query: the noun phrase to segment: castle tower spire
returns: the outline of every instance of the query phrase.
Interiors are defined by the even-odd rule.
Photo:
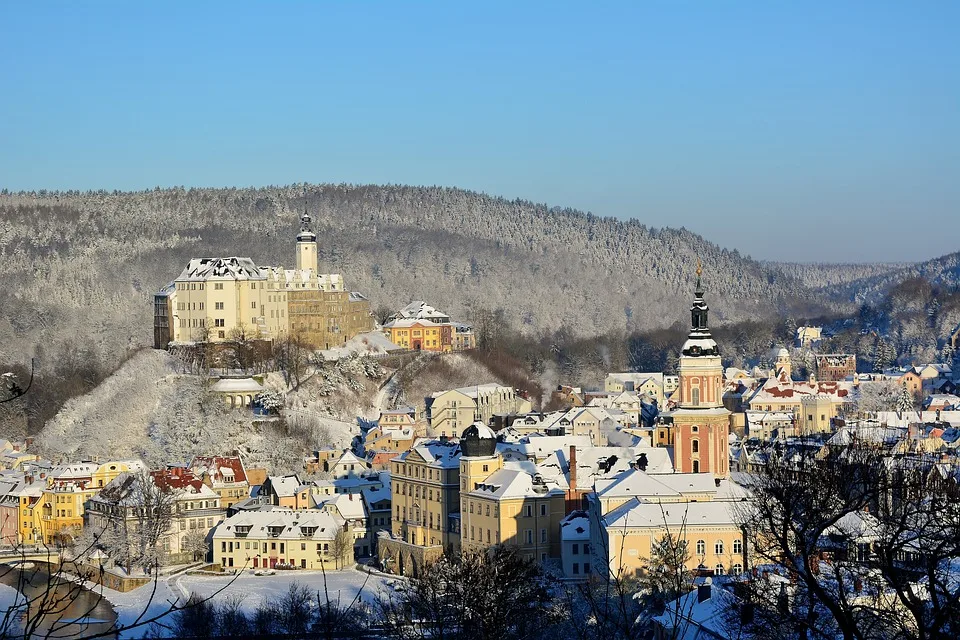
[[[305,206],[304,211],[300,218],[300,230],[297,236],[296,266],[298,270],[309,270],[315,275],[318,271],[318,261],[316,235],[312,228],[312,219]]]

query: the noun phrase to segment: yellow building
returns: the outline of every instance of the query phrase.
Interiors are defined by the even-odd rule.
[[[319,510],[302,511],[282,509],[274,509],[267,511],[243,511],[227,519],[213,531],[213,561],[226,569],[246,568],[250,569],[273,568],[279,565],[304,569],[340,569],[353,560],[353,537],[337,542],[344,523],[330,513]]]
[[[177,278],[155,295],[154,314],[155,348],[166,348],[169,343],[186,343],[203,341],[222,342],[243,338],[247,340],[276,339],[295,333],[316,347],[327,348],[344,343],[359,333],[373,330],[374,324],[367,299],[360,294],[346,290],[341,274],[319,274],[316,236],[311,229],[311,217],[305,213],[301,219],[301,230],[297,236],[296,269],[257,266],[250,258],[240,257],[192,259]]]
[[[385,335],[396,345],[416,351],[447,352],[468,350],[476,347],[476,338],[472,328],[468,325],[451,322],[450,316],[421,301],[414,301],[393,315],[383,327]]]
[[[503,469],[502,457],[496,452],[496,435],[487,427],[478,422],[464,431],[461,441],[460,476],[461,548],[467,552],[475,552],[499,545],[515,546],[525,559],[543,562],[549,557],[560,557],[559,524],[565,513],[565,492],[554,484],[550,486],[541,478],[523,470]]]
[[[622,576],[634,575],[647,566],[653,544],[668,534],[687,543],[688,554],[687,569],[738,574],[748,567],[748,549],[737,519],[737,506],[743,495],[742,490],[728,480],[717,482],[712,474],[696,473],[650,475],[635,469],[612,479],[597,481],[596,492],[588,496],[590,544],[593,570],[602,575],[606,572]]]
[[[201,479],[203,483],[217,493],[220,498],[220,505],[222,509],[227,509],[238,503],[250,497],[250,487],[247,477],[245,468],[239,456],[198,456],[191,462],[190,469]]]
[[[85,462],[68,464],[54,467],[46,477],[47,485],[43,492],[39,506],[39,524],[41,540],[48,545],[70,538],[82,529],[84,524],[84,504],[120,474],[126,472],[138,472],[146,467],[139,459],[130,461],[110,461],[102,464]]]
[[[459,473],[460,448],[458,444],[446,441],[421,441],[409,450],[394,458],[391,463],[391,501],[393,509],[390,534],[379,538],[377,550],[380,561],[390,571],[404,575],[414,574],[426,563],[434,561],[447,552],[454,552],[460,549],[460,496]]]
[[[489,423],[493,415],[520,414],[531,412],[532,407],[529,401],[517,395],[515,390],[511,387],[490,383],[438,392],[425,399],[426,415],[429,435],[433,437],[442,436],[458,437],[462,431],[475,422]]]

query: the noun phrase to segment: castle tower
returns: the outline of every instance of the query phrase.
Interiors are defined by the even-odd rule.
[[[296,266],[298,270],[310,269],[314,277],[318,272],[318,261],[316,236],[312,229],[312,220],[310,215],[305,210],[301,218],[301,227],[297,237]]]
[[[471,526],[479,526],[491,527],[490,520],[480,513],[474,513],[468,507],[469,493],[492,474],[502,468],[502,458],[496,451],[497,440],[493,431],[481,422],[475,422],[464,430],[460,439],[460,484],[461,548],[466,551],[473,551],[484,546],[478,542],[471,542],[468,535]]]
[[[702,268],[698,260],[695,295],[691,310],[691,330],[687,340],[682,347],[678,370],[680,390],[679,408],[672,412],[675,467],[681,473],[710,472],[721,478],[728,475],[728,455],[729,412],[722,404],[723,372],[719,349],[708,327],[708,307],[703,297]]]

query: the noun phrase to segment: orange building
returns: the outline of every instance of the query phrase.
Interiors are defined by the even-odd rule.
[[[398,319],[384,324],[384,331],[392,342],[398,346],[417,351],[449,352],[453,351],[453,325],[447,323],[439,324],[429,320],[417,319]]]
[[[663,414],[663,425],[657,425],[657,432],[669,431],[665,438],[656,438],[660,442],[672,440],[676,472],[681,473],[712,473],[721,478],[728,476],[728,455],[729,412],[722,404],[723,372],[719,349],[708,327],[708,308],[704,300],[700,276],[702,271],[698,264],[695,298],[691,308],[692,328],[687,340],[683,345],[679,362],[679,405],[676,410]]]

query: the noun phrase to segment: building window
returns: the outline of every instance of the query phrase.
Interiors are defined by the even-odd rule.
[[[724,552],[724,544],[722,540],[718,540],[715,544],[715,551],[716,555],[722,555]]]
[[[739,575],[743,572],[743,568],[741,564],[739,563],[735,563],[731,568],[730,574],[735,576]]]
[[[736,554],[741,554],[742,552],[742,541],[739,539],[735,539],[733,542],[733,553]]]
[[[223,310],[224,308],[224,303],[222,302],[215,302],[215,310]]]
[[[701,539],[696,542],[696,552],[699,557],[705,555],[705,550],[706,548],[704,540]]]
[[[524,510],[524,516],[527,517],[532,517],[533,515],[533,509],[532,505],[525,505]]]
[[[529,544],[533,544],[533,530],[531,529],[526,529],[525,534],[526,544],[531,545]]]
[[[573,543],[572,546],[572,555],[578,555],[579,553],[579,544],[577,543]]]
[[[724,566],[720,563],[715,566],[714,571],[715,575],[723,575],[725,572]]]
[[[541,544],[543,544],[547,543],[547,529],[541,529],[541,535],[540,540]]]
[[[579,563],[573,563],[572,567],[572,571],[574,575],[579,575]]]
[[[699,443],[698,439],[693,439],[691,443],[692,451],[694,453],[698,453],[699,451]]]
[[[214,288],[216,290],[223,290],[223,283],[215,283]]]

